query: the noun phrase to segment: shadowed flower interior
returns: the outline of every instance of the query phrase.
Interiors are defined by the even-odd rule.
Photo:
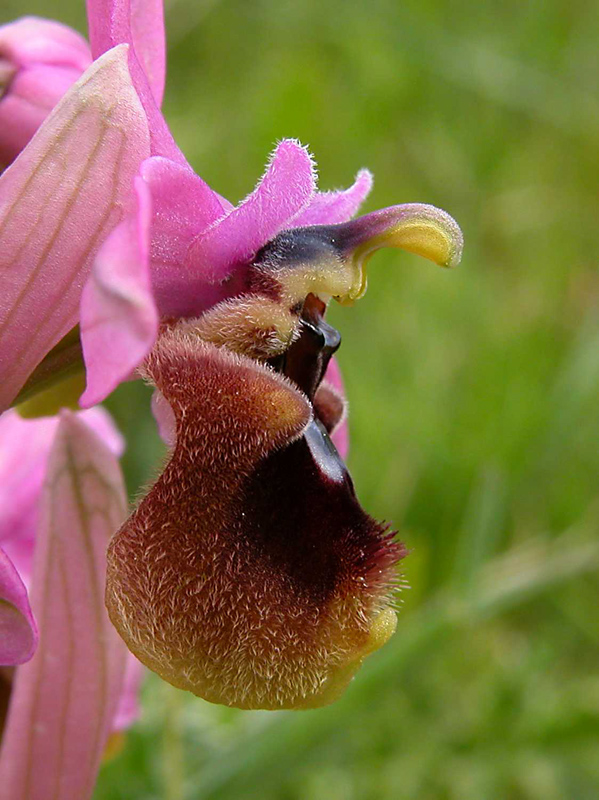
[[[397,564],[406,551],[389,530],[362,511],[346,468],[330,437],[343,417],[344,401],[324,378],[330,359],[341,341],[338,332],[323,320],[328,300],[351,302],[365,291],[364,265],[369,255],[381,246],[401,246],[448,267],[458,262],[461,250],[460,231],[449,216],[428,206],[400,206],[337,225],[307,227],[284,231],[260,250],[244,272],[245,287],[236,298],[225,300],[195,319],[165,325],[142,371],[158,391],[161,409],[169,406],[175,421],[175,445],[164,472],[113,540],[108,553],[107,604],[111,619],[134,654],[163,678],[210,701],[245,708],[313,708],[332,702],[340,695],[366,655],[384,644],[396,628],[392,600]]]

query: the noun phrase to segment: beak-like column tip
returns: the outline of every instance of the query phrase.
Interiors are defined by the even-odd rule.
[[[433,206],[415,204],[410,206],[404,206],[396,225],[390,232],[389,246],[397,247],[421,256],[443,267],[451,268],[457,266],[461,260],[463,249],[463,236],[460,228],[455,220],[444,211]]]
[[[404,204],[376,211],[338,227],[337,236],[343,259],[353,264],[354,282],[348,295],[341,298],[341,302],[352,302],[362,296],[366,289],[366,265],[373,254],[379,249],[388,247],[401,249],[423,257],[443,267],[455,267],[460,263],[463,249],[463,235],[457,223],[447,212],[430,205],[420,204]]]

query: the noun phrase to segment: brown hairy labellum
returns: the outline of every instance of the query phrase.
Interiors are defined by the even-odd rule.
[[[109,547],[107,603],[111,619],[134,654],[164,679],[211,701],[244,708],[292,708],[317,706],[332,701],[343,689],[366,654],[389,638],[396,620],[388,605],[387,592],[393,580],[393,563],[403,554],[384,529],[360,510],[348,475],[333,461],[338,472],[327,474],[316,461],[326,434],[314,421],[310,401],[286,378],[268,367],[176,330],[164,335],[146,365],[147,374],[172,406],[177,422],[177,443],[165,471]]]
[[[329,298],[350,304],[365,291],[365,261],[382,245],[401,246],[448,265],[454,263],[462,243],[443,213],[416,205],[379,212],[347,224],[285,231],[269,243],[246,268],[243,293],[214,307],[197,319],[165,325],[142,371],[158,391],[156,407],[165,410],[172,449],[166,469],[109,545],[106,601],[110,617],[131,651],[164,679],[210,701],[243,708],[315,708],[333,701],[342,693],[366,655],[384,644],[396,628],[392,597],[396,565],[406,551],[389,530],[362,511],[346,468],[329,436],[345,415],[345,403],[325,377],[329,360],[340,344],[339,333],[323,320]]]

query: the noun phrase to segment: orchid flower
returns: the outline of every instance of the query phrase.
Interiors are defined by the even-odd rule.
[[[65,26],[53,21],[31,17],[27,17],[0,27],[0,164],[5,166],[11,163],[24,148],[52,109],[65,93],[91,63],[91,53],[88,44],[80,34]]]
[[[0,781],[7,798],[48,798],[51,787],[56,787],[56,796],[77,798],[89,795],[108,735],[131,724],[137,714],[137,698],[141,669],[111,628],[103,604],[106,543],[125,513],[124,488],[117,461],[125,443],[106,412],[98,408],[75,415],[65,412],[59,417],[24,420],[13,410],[0,416],[0,608],[0,665],[20,665],[12,675],[3,670],[2,695],[9,693],[10,701],[0,752]]]
[[[394,630],[393,591],[396,564],[406,553],[391,531],[363,512],[339,450],[344,406],[333,356],[340,343],[339,333],[324,320],[330,299],[351,305],[366,291],[366,263],[380,247],[398,247],[450,267],[459,262],[463,242],[458,226],[446,212],[421,204],[398,205],[351,220],[371,188],[371,174],[363,169],[347,191],[317,192],[313,158],[296,140],[279,143],[257,188],[235,207],[196,176],[175,143],[159,110],[164,83],[162,8],[159,0],[88,0],[90,46],[95,59],[0,180],[0,267],[9,278],[0,302],[0,364],[6,373],[1,400],[8,405],[23,388],[29,392],[76,368],[82,356],[77,339],[68,333],[79,320],[87,385],[80,404],[87,407],[104,399],[120,382],[141,375],[155,387],[154,410],[172,453],[164,472],[109,546],[106,600],[111,620],[135,656],[167,680],[214,702],[248,708],[313,708],[332,701],[341,693],[366,655],[384,644]]]

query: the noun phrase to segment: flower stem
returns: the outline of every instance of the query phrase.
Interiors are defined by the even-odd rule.
[[[166,716],[163,737],[163,766],[164,796],[165,800],[184,800],[184,753],[182,737],[182,726],[181,722],[183,703],[182,692],[165,683],[163,688],[166,694],[165,702]]]

